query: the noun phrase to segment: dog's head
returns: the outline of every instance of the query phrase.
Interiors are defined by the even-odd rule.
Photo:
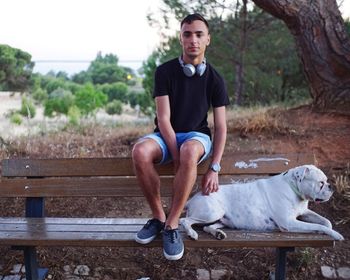
[[[327,181],[327,177],[320,169],[313,165],[304,165],[292,169],[292,178],[296,185],[299,191],[306,199],[311,200],[317,202],[323,202],[328,201],[331,197],[333,193],[333,189]]]

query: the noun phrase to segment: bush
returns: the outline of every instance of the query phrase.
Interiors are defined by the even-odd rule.
[[[36,103],[42,104],[46,102],[45,101],[48,99],[48,95],[46,91],[47,90],[40,89],[42,88],[37,88],[32,94],[33,99],[37,102]]]
[[[78,126],[80,122],[81,114],[81,113],[78,107],[74,105],[75,106],[70,107],[68,111],[68,115],[69,123],[73,125]]]
[[[61,89],[63,88],[59,88],[55,90],[49,95],[49,99],[45,102],[44,109],[44,115],[49,117],[53,117],[55,113],[56,114],[66,114],[67,116],[69,108],[74,105],[74,98],[71,92],[67,90]]]
[[[22,121],[22,117],[21,114],[17,113],[13,113],[15,114],[12,114],[10,118],[10,122],[14,124],[21,125],[23,120]]]
[[[76,93],[75,98],[75,105],[79,108],[81,113],[86,116],[94,113],[96,109],[103,107],[106,103],[108,98],[103,92],[99,91],[96,90],[91,84],[87,84],[80,90]]]
[[[124,103],[128,102],[127,101],[127,97],[128,87],[125,83],[121,82],[115,82],[117,83],[109,84],[105,84],[100,87],[103,92],[104,93],[108,96],[108,100],[111,101],[115,100],[119,100]]]
[[[22,115],[23,116],[30,118],[34,118],[36,113],[36,111],[35,106],[31,100],[24,96],[23,98],[22,96],[22,103],[20,111],[18,113]]]
[[[115,114],[119,115],[122,114],[122,102],[118,100],[113,100],[113,101],[107,104],[106,107],[106,111],[109,115],[113,115]]]

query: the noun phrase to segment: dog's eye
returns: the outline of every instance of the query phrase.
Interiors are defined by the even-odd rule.
[[[324,188],[325,183],[324,182],[320,182],[320,188],[322,191],[323,186]]]

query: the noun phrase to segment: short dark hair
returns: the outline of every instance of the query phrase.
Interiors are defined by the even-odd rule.
[[[181,29],[184,23],[190,24],[194,21],[196,20],[200,20],[200,21],[204,22],[208,29],[208,33],[209,31],[209,25],[207,21],[202,15],[198,13],[194,13],[194,14],[187,15],[181,22],[180,28],[181,26]]]

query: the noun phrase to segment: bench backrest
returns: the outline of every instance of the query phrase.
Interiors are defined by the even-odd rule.
[[[19,158],[2,160],[0,183],[0,197],[53,197],[76,196],[143,196],[138,186],[133,170],[131,158],[90,158],[48,159],[33,159]],[[230,156],[224,156],[221,164],[220,183],[229,183],[233,180],[275,175],[297,166],[305,164],[315,164],[315,159],[312,154],[264,155],[253,155],[238,154]],[[170,196],[173,173],[172,163],[155,167],[161,176],[162,196]],[[208,169],[210,161],[208,160],[198,166],[198,183],[200,178]]]

